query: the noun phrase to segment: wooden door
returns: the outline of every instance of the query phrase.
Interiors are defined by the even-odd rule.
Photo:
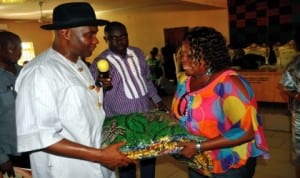
[[[188,31],[188,27],[179,27],[175,28],[165,28],[164,31],[165,45],[162,49],[162,51],[161,51],[164,58],[164,66],[165,76],[167,79],[176,81],[176,70],[174,62],[174,57],[173,59],[174,54],[176,51],[180,46],[182,41],[183,41],[185,33]]]
[[[164,31],[165,45],[169,44],[168,43],[176,49],[180,46],[182,41],[184,38],[185,33],[188,31],[188,27],[177,27],[175,28],[165,28]]]

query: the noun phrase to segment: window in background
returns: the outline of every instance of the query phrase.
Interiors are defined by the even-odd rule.
[[[18,64],[22,66],[33,59],[35,56],[35,54],[33,44],[32,42],[22,42],[22,55],[18,62]]]

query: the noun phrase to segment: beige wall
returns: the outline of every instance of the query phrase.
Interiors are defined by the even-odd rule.
[[[103,18],[112,21],[121,21],[127,26],[129,35],[130,44],[141,48],[144,52],[147,55],[154,46],[161,48],[164,44],[164,39],[163,28],[169,28],[182,27],[186,26],[190,27],[197,26],[210,26],[215,28],[221,32],[229,41],[229,34],[228,13],[227,9],[222,9],[220,10],[213,10],[191,11],[182,12],[178,11],[174,12],[168,12],[160,13],[162,12],[144,13],[115,13],[100,14],[98,18]],[[0,20],[0,24],[7,24],[8,30],[12,31],[20,35],[23,41],[31,41],[34,43],[36,55],[49,47],[53,38],[53,33],[50,31],[41,30],[39,27],[41,24],[35,21],[31,22],[12,21]],[[98,36],[100,42],[93,54],[88,60],[91,61],[107,46],[103,40],[103,27],[100,26]]]

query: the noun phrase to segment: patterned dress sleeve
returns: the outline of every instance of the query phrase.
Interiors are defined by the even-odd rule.
[[[262,119],[257,112],[257,104],[254,95],[253,91],[248,82],[241,76],[236,76],[240,79],[248,94],[248,96],[244,95],[240,88],[236,85],[234,81],[232,81],[231,77],[226,77],[223,83],[224,85],[224,93],[222,97],[222,106],[227,120],[224,121],[224,127],[229,126],[229,129],[223,133],[223,136],[228,139],[236,139],[243,136],[250,128],[253,128],[255,135],[255,140],[256,146],[262,150],[267,151],[268,148],[265,136],[263,132]]]

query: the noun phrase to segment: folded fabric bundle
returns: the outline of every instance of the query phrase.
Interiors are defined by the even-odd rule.
[[[108,145],[122,141],[126,141],[126,145],[121,148],[121,152],[125,153],[129,158],[136,159],[143,159],[155,157],[168,154],[173,156],[180,161],[195,169],[207,170],[210,164],[210,163],[205,154],[199,153],[192,159],[188,159],[178,155],[178,154],[182,148],[176,145],[180,142],[186,142],[195,141],[200,142],[204,140],[204,138],[189,134],[185,128],[180,125],[174,120],[171,119],[170,115],[162,111],[153,111],[142,113],[136,113],[125,115],[120,115],[108,118],[106,118],[103,126],[102,141],[102,147],[106,147]]]

